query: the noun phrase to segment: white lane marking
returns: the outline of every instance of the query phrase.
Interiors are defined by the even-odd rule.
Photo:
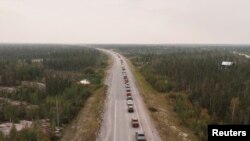
[[[115,112],[114,118],[115,116],[114,123],[114,137],[113,141],[116,141],[116,120],[117,116],[116,113],[116,109],[117,101],[115,99],[115,109],[114,114]]]

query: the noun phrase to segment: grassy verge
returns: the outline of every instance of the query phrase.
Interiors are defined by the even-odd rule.
[[[146,105],[149,110],[151,117],[163,141],[175,141],[190,140],[194,141],[198,140],[194,133],[184,126],[180,119],[179,119],[177,114],[178,113],[174,112],[174,106],[171,100],[168,95],[159,93],[154,90],[148,82],[146,82],[146,81],[137,68],[133,66],[131,62],[128,61],[129,64],[133,74],[134,74],[136,80],[136,84],[143,98]]]
[[[106,94],[107,87],[108,86],[104,85],[102,87],[95,91],[93,95],[88,99],[84,107],[79,113],[78,115],[66,129],[65,129],[63,137],[62,136],[61,141],[94,141],[96,138],[99,132],[101,126],[102,120],[102,116],[104,109]],[[110,68],[112,63],[113,63],[111,57],[109,57],[108,62],[108,68],[105,69],[107,70],[111,69]],[[102,79],[102,84],[104,84],[104,81],[107,76],[107,72],[103,80]]]
[[[65,129],[65,133],[61,140],[62,141],[79,141],[77,140],[86,141],[94,141],[101,125],[101,116],[103,111],[105,96],[105,86],[103,86],[94,93],[88,100],[86,104],[82,110],[81,110],[76,118],[68,127],[69,128]]]

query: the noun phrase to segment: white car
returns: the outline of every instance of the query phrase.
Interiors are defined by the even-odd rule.
[[[133,100],[127,100],[127,105],[133,105]]]

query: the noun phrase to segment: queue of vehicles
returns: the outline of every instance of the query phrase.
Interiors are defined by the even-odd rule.
[[[123,66],[124,62],[121,58],[119,54],[118,56],[120,59],[122,67],[122,72],[125,86],[126,90],[126,94],[127,98],[126,98],[128,109],[128,113],[134,113],[135,109],[134,108],[134,104],[132,94],[129,83],[128,77],[127,75],[125,66],[124,65]],[[142,131],[140,131],[135,133],[135,137],[136,141],[146,141],[145,133]],[[139,128],[140,127],[139,120],[138,118],[134,117],[131,120],[131,127],[135,128]]]

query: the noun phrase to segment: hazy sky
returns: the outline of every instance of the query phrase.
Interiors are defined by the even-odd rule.
[[[250,44],[250,0],[0,0],[0,42],[59,43],[235,43]]]

